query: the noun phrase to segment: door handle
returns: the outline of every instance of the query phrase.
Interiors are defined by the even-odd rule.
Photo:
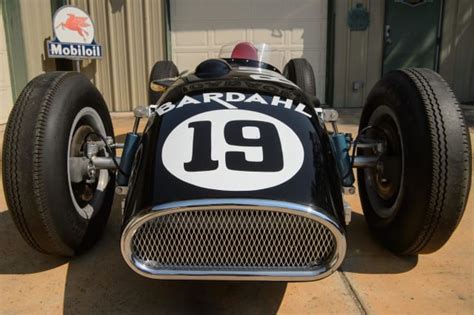
[[[391,35],[390,37],[391,33],[391,29],[390,25],[385,25],[385,31],[384,35],[385,39],[385,43],[389,45],[392,44]]]

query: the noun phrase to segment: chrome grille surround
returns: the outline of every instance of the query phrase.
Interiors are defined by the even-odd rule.
[[[129,266],[138,273],[146,277],[164,279],[246,280],[304,281],[321,279],[329,275],[339,267],[345,255],[346,243],[342,228],[330,217],[309,207],[292,203],[268,200],[250,199],[203,199],[164,204],[156,207],[145,214],[133,218],[124,229],[121,241],[122,254]]]

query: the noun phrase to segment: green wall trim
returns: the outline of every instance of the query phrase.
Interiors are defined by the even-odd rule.
[[[326,56],[326,79],[325,102],[327,105],[334,106],[333,102],[334,86],[334,60],[335,38],[335,6],[333,0],[327,0],[327,41],[326,45],[327,49]]]
[[[164,60],[171,60],[172,58],[171,45],[171,7],[170,0],[167,0],[163,1],[165,17],[165,26],[164,30],[165,36],[165,45],[166,49],[164,50],[165,56]]]
[[[7,50],[8,54],[9,66],[13,99],[16,100],[22,90],[27,83],[27,77],[26,60],[22,26],[20,5],[19,1],[0,0],[0,4],[2,12],[5,32]]]

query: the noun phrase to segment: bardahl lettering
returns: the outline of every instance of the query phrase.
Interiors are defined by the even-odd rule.
[[[308,117],[312,117],[309,113],[305,112],[307,106],[302,103],[294,104],[292,99],[284,99],[280,96],[267,97],[268,101],[263,96],[258,93],[255,93],[251,95],[247,95],[243,93],[235,92],[214,92],[212,93],[205,93],[201,94],[202,98],[202,101],[190,96],[186,95],[176,104],[171,102],[167,102],[159,106],[157,105],[150,105],[150,113],[155,112],[160,116],[161,116],[175,109],[181,108],[187,105],[208,104],[212,103],[215,104],[219,104],[228,109],[239,109],[231,103],[254,103],[262,104],[262,106],[279,106],[291,110]]]

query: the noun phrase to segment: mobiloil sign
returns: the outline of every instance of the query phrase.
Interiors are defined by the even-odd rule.
[[[102,58],[102,46],[96,43],[94,37],[94,26],[92,21],[88,14],[82,10],[76,7],[67,5],[60,8],[56,11],[53,20],[53,27],[55,38],[51,41],[47,41],[48,51],[48,57],[53,58],[84,59],[98,59]]]

